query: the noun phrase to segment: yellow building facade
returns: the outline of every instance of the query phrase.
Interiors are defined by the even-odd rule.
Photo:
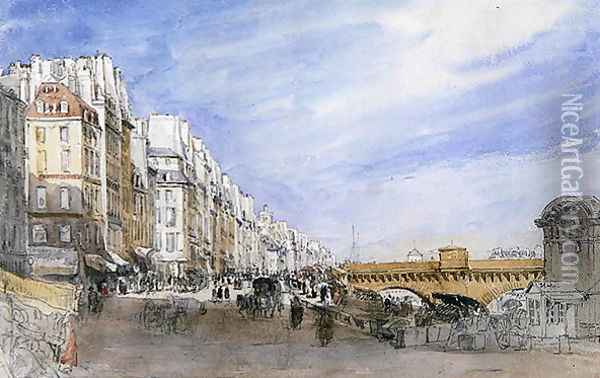
[[[27,109],[26,144],[29,158],[28,168],[29,240],[29,249],[34,261],[33,274],[41,276],[68,277],[77,274],[79,261],[78,252],[92,253],[103,249],[103,213],[101,204],[100,153],[99,145],[102,135],[96,111],[73,93],[64,85],[56,83],[43,83],[39,88],[35,100]]]

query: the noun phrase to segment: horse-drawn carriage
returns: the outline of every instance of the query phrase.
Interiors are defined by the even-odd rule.
[[[259,317],[268,318],[272,318],[276,310],[280,311],[283,309],[282,296],[282,287],[278,280],[267,277],[262,277],[255,279],[252,283],[252,292],[245,295],[238,295],[236,301],[241,314],[246,316],[250,315],[253,319]]]
[[[504,350],[510,347],[517,349],[524,348],[528,339],[528,320],[527,313],[521,302],[512,299],[503,305],[503,312],[498,314],[491,314],[474,300],[464,307],[465,297],[461,297],[462,308],[456,309],[447,319],[451,324],[449,336],[445,346],[449,347],[455,344],[460,349],[466,349],[473,350],[486,348],[489,343],[489,338],[493,338],[498,348]]]
[[[144,306],[141,316],[141,321],[145,329],[159,329],[163,334],[180,333],[186,333],[190,328],[190,320],[196,316],[206,314],[207,310],[206,303],[197,300],[193,298],[177,298],[172,296],[166,299],[145,299]]]

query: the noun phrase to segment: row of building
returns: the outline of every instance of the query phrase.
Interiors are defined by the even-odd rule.
[[[181,117],[165,114],[152,114],[145,118],[134,118],[122,73],[105,53],[93,56],[74,58],[46,59],[33,55],[28,64],[12,63],[0,76],[0,209],[1,263],[5,269],[56,280],[74,280],[86,265],[88,272],[128,272],[140,266],[155,270],[166,276],[181,276],[190,271],[224,273],[229,271],[270,273],[301,270],[304,266],[333,264],[334,254],[318,241],[276,219],[266,206],[256,215],[254,197],[241,190],[221,168],[201,139],[193,135],[190,123]]]

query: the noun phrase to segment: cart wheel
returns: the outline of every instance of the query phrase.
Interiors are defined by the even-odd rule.
[[[511,326],[511,322],[507,319],[499,319],[495,326],[495,335],[497,344],[500,349],[504,350],[510,347]]]

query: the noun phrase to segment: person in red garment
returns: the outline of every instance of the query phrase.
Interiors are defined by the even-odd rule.
[[[68,322],[68,337],[66,347],[64,352],[60,357],[59,361],[62,371],[70,371],[74,367],[78,367],[78,360],[77,347],[76,336],[74,328],[73,320],[71,318]]]

